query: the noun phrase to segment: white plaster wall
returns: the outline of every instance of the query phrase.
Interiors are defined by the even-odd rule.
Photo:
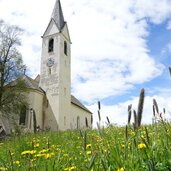
[[[40,126],[40,128],[43,128],[43,116],[42,118],[43,114],[42,116],[43,112],[43,102],[44,94],[38,91],[33,91],[35,90],[31,91],[30,91],[28,96],[29,102],[29,107],[30,109],[33,108],[36,114],[37,126]],[[28,121],[29,123],[29,118],[31,117],[28,117]],[[30,110],[29,113],[30,115]]]
[[[54,113],[52,109],[52,106],[56,106],[56,110],[58,110],[59,106],[57,102],[53,104],[51,103],[53,102],[49,102],[50,98],[49,99],[48,101],[46,98],[46,101],[44,105],[44,129],[48,129],[48,128],[53,131],[57,131],[59,128],[57,120]],[[52,101],[55,99],[51,99]]]
[[[59,126],[61,130],[65,130],[70,129],[70,107],[71,99],[70,86],[71,82],[70,77],[71,70],[70,65],[70,44],[69,40],[67,40],[61,33],[60,40],[60,51],[59,68],[60,66],[59,75],[59,97],[60,101],[59,102],[59,114],[60,112],[59,119]],[[68,42],[67,43],[67,55],[64,54],[64,41]]]
[[[72,130],[73,129],[77,129],[77,117],[81,118],[80,119],[80,128],[86,128],[85,117],[87,117],[88,123],[89,128],[91,128],[91,114],[85,110],[84,110],[76,105],[72,103],[71,104],[71,115],[70,119],[71,118],[70,122]]]

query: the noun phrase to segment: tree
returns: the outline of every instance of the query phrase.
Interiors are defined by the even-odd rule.
[[[0,20],[0,116],[6,117],[10,117],[12,115],[10,114],[19,113],[20,107],[27,104],[26,99],[23,92],[25,91],[24,83],[19,78],[16,83],[16,81],[13,81],[17,78],[23,74],[25,67],[23,63],[22,56],[20,53],[17,48],[21,45],[20,37],[23,31],[22,29],[18,27],[13,25],[9,25],[2,20]]]

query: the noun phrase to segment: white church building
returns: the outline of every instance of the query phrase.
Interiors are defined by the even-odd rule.
[[[75,129],[88,128],[92,128],[92,113],[77,99],[71,94],[71,42],[68,29],[67,24],[64,20],[63,14],[60,2],[60,0],[56,0],[55,4],[50,21],[42,37],[42,47],[41,60],[40,75],[33,79],[25,75],[21,77],[29,91],[28,96],[28,102],[29,106],[24,108],[21,112],[21,114],[18,119],[18,124],[24,127],[29,129],[33,129],[33,111],[36,114],[37,126],[42,129],[46,129],[47,128],[54,131],[61,130]],[[10,129],[11,125],[7,123],[8,127],[5,129]],[[0,124],[4,124],[2,120]]]

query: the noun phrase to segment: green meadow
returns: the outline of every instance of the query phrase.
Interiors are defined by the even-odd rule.
[[[171,124],[169,120],[164,119],[165,109],[163,109],[163,112],[159,112],[158,104],[154,98],[153,101],[153,117],[152,124],[146,125],[141,124],[143,109],[145,93],[144,89],[141,89],[137,111],[132,110],[132,105],[128,105],[128,120],[126,126],[119,126],[110,124],[109,118],[107,117],[108,126],[104,128],[101,124],[101,113],[100,115],[101,107],[100,102],[98,102],[98,111],[99,121],[97,124],[97,129],[71,130],[54,132],[50,131],[46,132],[37,132],[35,128],[35,133],[19,134],[11,136],[0,141],[0,171],[171,171]],[[131,124],[131,117],[133,113],[134,122]]]
[[[10,137],[0,142],[0,170],[19,171],[86,171],[149,171],[171,171],[171,124],[165,121],[161,120],[150,125],[142,126],[137,128],[132,125],[128,125],[125,127],[119,127],[110,125],[106,128],[98,127],[98,129],[90,130],[80,130],[60,132],[44,132]]]

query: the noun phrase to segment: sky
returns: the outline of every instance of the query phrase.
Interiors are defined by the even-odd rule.
[[[171,66],[171,0],[115,0],[61,0],[61,3],[65,21],[67,22],[72,43],[71,50],[71,56],[72,60],[71,65],[71,78],[72,82],[71,86],[72,94],[76,97],[93,112],[94,126],[98,120],[97,112],[98,108],[97,102],[101,101],[101,109],[102,125],[106,126],[106,115],[112,124],[122,125],[127,123],[127,109],[129,104],[132,104],[134,110],[137,110],[139,94],[143,87],[145,90],[145,98],[144,109],[142,119],[142,123],[151,123],[153,114],[152,110],[153,100],[155,97],[161,113],[165,107],[166,111],[165,118],[171,119],[171,77],[169,74],[168,67]],[[22,54],[24,62],[27,66],[27,74],[33,78],[40,72],[40,64],[42,40],[41,38],[49,22],[55,2],[55,0],[31,0],[27,1],[21,0],[0,0],[0,18],[9,24],[16,25],[24,29],[24,33],[21,38],[22,46],[18,48]]]

